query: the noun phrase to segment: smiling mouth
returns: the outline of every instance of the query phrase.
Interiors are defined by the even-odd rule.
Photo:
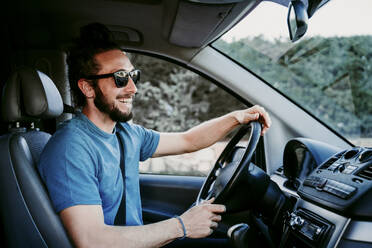
[[[132,104],[132,100],[133,101],[130,97],[130,99],[119,99],[118,98],[119,102],[126,104]]]

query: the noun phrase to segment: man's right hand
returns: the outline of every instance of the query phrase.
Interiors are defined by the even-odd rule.
[[[140,248],[161,247],[179,237],[183,237],[183,231],[181,223],[176,219],[172,218],[156,223],[138,226],[114,226],[105,224],[103,210],[101,205],[77,205],[66,208],[60,212],[61,219],[76,247],[87,247],[91,248],[98,247],[123,247],[123,243],[127,247]],[[215,199],[212,199],[190,209],[180,216],[185,226],[187,238],[202,238],[210,235],[217,226],[217,224],[221,219],[220,213],[225,212],[225,206],[216,204],[212,204]]]
[[[217,228],[219,220],[221,222],[221,216],[220,214],[226,212],[226,206],[218,204],[213,204],[214,198],[211,199],[191,208],[180,216],[185,226],[186,232],[186,236],[189,238],[202,238],[208,236],[212,234],[213,230]],[[182,227],[180,223],[180,227],[182,231]]]

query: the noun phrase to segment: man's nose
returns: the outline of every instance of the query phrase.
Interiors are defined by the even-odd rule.
[[[137,92],[137,88],[134,82],[131,77],[129,77],[127,86],[123,89],[125,89],[125,91],[130,91],[131,93],[135,93]]]

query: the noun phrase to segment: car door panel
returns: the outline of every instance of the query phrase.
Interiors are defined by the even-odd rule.
[[[195,201],[198,193],[204,181],[203,177],[176,176],[166,175],[149,175],[141,174],[140,179],[140,187],[141,193],[144,223],[151,223],[170,218],[175,215],[179,215],[186,211]]]
[[[200,189],[205,179],[204,177],[181,176],[165,175],[160,175],[140,174],[140,185],[143,213],[143,220],[145,224],[161,221],[174,216],[175,215],[180,215],[192,206],[196,199]],[[206,238],[200,239],[193,239],[177,240],[167,245],[167,248],[175,247],[179,248],[184,247],[230,247],[228,239],[213,235]]]

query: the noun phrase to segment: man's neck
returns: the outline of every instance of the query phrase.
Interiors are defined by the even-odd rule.
[[[82,113],[86,115],[89,120],[91,121],[99,128],[103,131],[107,133],[112,133],[116,124],[107,114],[103,113],[96,108],[90,108],[86,106],[82,108]]]

